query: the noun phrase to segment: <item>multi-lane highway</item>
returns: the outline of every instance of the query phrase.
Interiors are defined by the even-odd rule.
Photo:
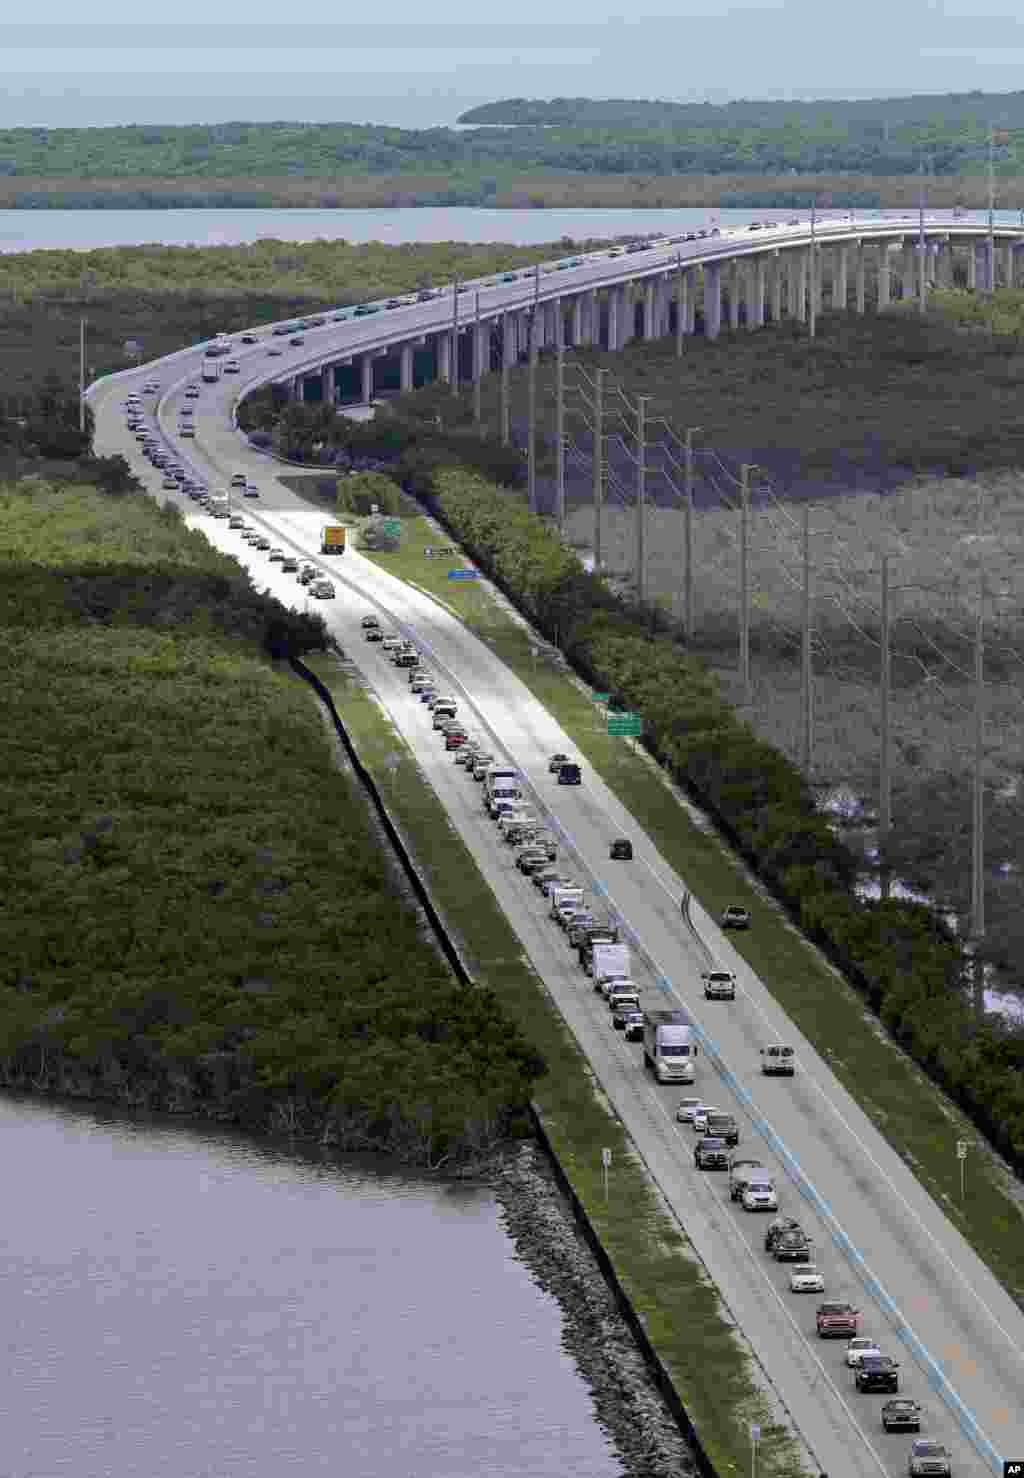
[[[764,1220],[735,1209],[719,1176],[698,1174],[692,1163],[693,1132],[673,1117],[681,1090],[655,1086],[641,1068],[639,1047],[626,1044],[611,1030],[607,1008],[584,979],[535,889],[517,871],[481,806],[479,789],[443,750],[424,706],[411,697],[405,674],[361,638],[360,617],[371,609],[417,641],[430,665],[456,689],[462,711],[512,759],[563,835],[575,872],[595,895],[601,892],[642,946],[638,977],[645,1005],[683,1004],[714,1049],[701,1058],[696,1091],[738,1114],[743,1148],[774,1167],[782,1209],[795,1213],[812,1232],[828,1298],[847,1299],[863,1311],[862,1328],[901,1361],[901,1389],[924,1405],[924,1435],[946,1443],[957,1475],[996,1471],[998,1456],[1024,1456],[1024,1316],[787,1019],[759,980],[695,901],[696,934],[739,978],[736,1002],[705,1003],[698,984],[703,952],[679,913],[685,886],[605,785],[588,773],[581,788],[562,789],[548,775],[547,756],[574,746],[542,706],[444,607],[350,551],[340,560],[318,559],[321,514],[281,487],[267,458],[249,448],[233,428],[232,407],[241,385],[264,377],[263,344],[241,360],[241,375],[204,389],[197,405],[195,440],[175,447],[214,486],[243,469],[262,494],[239,508],[279,546],[323,565],[339,590],[335,602],[317,606],[340,643],[365,670],[508,914],[529,956],[577,1037],[658,1185],[712,1274],[821,1471],[847,1478],[905,1472],[910,1438],[881,1433],[878,1397],[854,1394],[841,1343],[819,1341],[814,1334],[815,1297],[789,1293],[787,1273],[762,1252]],[[165,493],[125,428],[121,403],[128,390],[154,375],[161,380],[160,421],[172,444],[183,385],[197,373],[202,351],[192,352],[93,388],[97,450],[128,454],[157,496],[180,500],[187,517],[252,570],[254,580],[293,605],[305,601],[304,590],[222,523],[196,513],[187,499]],[[757,1048],[775,1038],[795,1045],[801,1066],[794,1080],[762,1078]],[[635,861],[610,863],[607,843],[617,834],[633,838]],[[759,1116],[777,1136],[769,1145],[754,1127]]]

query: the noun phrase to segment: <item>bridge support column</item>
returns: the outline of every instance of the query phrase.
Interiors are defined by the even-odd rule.
[[[296,375],[292,381],[291,394],[291,398],[303,404],[305,398],[304,393],[305,379],[305,375]]]
[[[437,371],[438,379],[444,383],[451,383],[451,337],[450,332],[444,332],[436,340]]]
[[[407,343],[400,346],[399,360],[400,374],[400,390],[404,393],[410,392],[414,387],[414,351],[412,343]]]
[[[322,400],[324,404],[334,405],[336,398],[336,391],[335,368],[333,364],[323,367],[321,372]]]
[[[579,347],[582,339],[583,295],[577,294],[570,299],[570,310],[568,326],[568,333],[571,344],[575,347]]]
[[[516,344],[516,330],[517,324],[516,315],[509,312],[504,312],[501,319],[502,335],[502,362],[504,367],[512,367],[516,362],[517,353]]]
[[[730,331],[735,331],[739,325],[740,275],[740,264],[736,259],[732,259],[727,267],[728,277],[728,323]]]
[[[848,294],[848,248],[846,244],[836,245],[833,256],[832,295],[832,310],[844,312],[847,310]]]
[[[977,290],[978,284],[978,253],[973,239],[968,239],[967,248],[967,286],[969,290]]]
[[[912,298],[915,278],[915,255],[914,244],[904,241],[903,248],[900,257],[899,275],[900,279],[900,298],[906,302]]]
[[[667,273],[655,281],[655,317],[654,334],[656,338],[666,337],[670,332],[670,314],[669,309],[670,287],[669,275]]]
[[[770,288],[770,307],[772,322],[776,325],[782,321],[782,291],[783,281],[782,264],[780,254],[776,250],[769,260]]]
[[[628,282],[622,285],[622,309],[620,319],[620,348],[624,348],[636,339],[636,299],[634,295],[634,283]]]
[[[692,334],[693,330],[692,316],[695,291],[695,280],[692,270],[686,270],[675,274],[677,289],[676,306],[679,324],[683,335]]]
[[[655,283],[649,279],[642,284],[641,312],[641,337],[645,342],[655,338]]]
[[[715,340],[719,336],[721,328],[721,263],[706,263],[703,268],[704,284],[704,321],[705,337],[710,340]]]
[[[478,324],[474,322],[471,332],[472,358],[472,377],[474,384],[489,370],[490,351],[490,323],[482,322]]]
[[[749,325],[754,328],[764,328],[766,313],[766,275],[767,263],[764,256],[758,256],[752,264],[753,278],[753,322]]]
[[[366,353],[361,356],[360,362],[361,376],[361,400],[363,404],[369,405],[373,398],[373,365],[375,356],[371,353]]]
[[[888,243],[884,242],[879,243],[878,264],[878,311],[882,312],[887,310],[890,305],[891,297],[891,274]]]
[[[866,310],[866,260],[863,240],[858,240],[856,246],[856,314],[863,316]]]
[[[582,307],[582,342],[589,346],[598,346],[600,342],[600,305],[597,289],[591,289],[583,296]]]
[[[1014,248],[1012,244],[1008,244],[1004,246],[1003,255],[1003,275],[1004,285],[1012,289],[1014,276]]]
[[[623,285],[616,285],[610,289],[608,296],[608,352],[616,352],[622,349],[626,341],[625,334],[625,322],[627,305],[626,290]]]
[[[807,313],[807,285],[809,254],[808,248],[802,248],[796,252],[795,271],[796,284],[795,289],[795,316],[800,323],[806,322]]]

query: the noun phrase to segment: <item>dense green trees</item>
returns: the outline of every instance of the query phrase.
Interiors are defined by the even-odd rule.
[[[999,116],[1011,142],[999,145],[999,172],[1018,173],[1013,139],[1024,124],[1024,93],[993,96],[974,94],[803,103],[742,101],[720,105],[589,99],[513,100],[469,111],[461,120],[478,128],[411,130],[376,125],[269,123],[108,128],[0,130],[0,171],[13,204],[43,206],[57,202],[34,181],[59,180],[62,204],[76,194],[80,204],[163,205],[243,203],[265,204],[260,186],[273,179],[415,176],[418,196],[440,204],[479,204],[494,196],[508,172],[546,171],[618,175],[826,172],[902,175],[915,173],[923,157],[936,175],[981,171],[985,163],[989,118]],[[181,183],[173,195],[146,193],[146,178]],[[103,178],[125,182],[116,195],[98,191],[88,183]],[[486,124],[512,122],[519,127],[495,129]]]

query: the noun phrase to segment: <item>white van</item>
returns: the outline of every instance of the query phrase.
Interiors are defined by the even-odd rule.
[[[484,782],[486,792],[492,791],[498,783],[503,782],[510,784],[519,781],[519,774],[514,768],[500,764],[490,765],[485,775]]]
[[[501,785],[485,795],[485,806],[493,817],[499,814],[498,807],[516,809],[516,803],[523,799],[519,788],[507,785]]]

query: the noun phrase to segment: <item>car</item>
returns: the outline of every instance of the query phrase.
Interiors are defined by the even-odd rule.
[[[321,599],[333,599],[335,596],[335,589],[332,583],[326,580],[319,580],[311,583],[309,587],[310,593],[315,597]]]
[[[353,317],[360,317],[374,314],[380,311],[380,305],[376,304],[364,304],[356,307],[353,311]]]
[[[549,897],[553,888],[557,886],[573,886],[574,880],[567,876],[550,869],[544,869],[539,875],[535,874],[533,878],[534,884],[545,898]]]
[[[610,860],[633,860],[633,850],[631,841],[624,838],[618,838],[610,843]]]
[[[378,617],[372,614],[366,614],[361,619],[361,626],[363,630],[368,630],[372,628],[379,628],[380,624]]]
[[[241,537],[243,541],[252,544],[259,536],[258,531],[248,528],[241,531]],[[194,494],[193,496],[198,496]]]
[[[318,577],[319,571],[314,567],[309,565],[305,565],[300,568],[297,577],[298,583],[307,586]]]
[[[676,1113],[676,1122],[692,1124],[694,1114],[702,1105],[701,1099],[693,1097],[685,1097],[680,1100]]]
[[[199,385],[190,385],[185,392],[185,396],[190,399],[194,399],[199,398],[201,391]]]
[[[245,526],[244,520],[240,514],[232,514],[229,518],[229,528],[234,530],[245,531]]]
[[[872,1357],[879,1356],[881,1352],[873,1338],[862,1336],[857,1336],[848,1341],[845,1356],[845,1363],[849,1368],[854,1369],[858,1366],[862,1357],[866,1355]]]
[[[269,551],[271,547],[269,539],[262,535],[260,535],[253,541],[253,547],[261,550]]]
[[[225,362],[224,371],[227,374],[235,374],[240,372],[240,365],[238,361],[234,359],[232,359]]]
[[[195,429],[190,423],[186,422],[178,425],[178,435],[183,438],[195,438]]]
[[[385,306],[388,309],[396,309],[402,306],[401,300],[396,298],[391,298],[386,301]]]
[[[862,1357],[854,1373],[854,1383],[856,1391],[863,1393],[895,1393],[899,1387],[899,1363],[884,1355]]]
[[[241,336],[240,342],[243,344],[250,345],[258,342],[258,335],[251,333],[246,333]]]
[[[260,497],[259,489],[252,484],[247,484],[242,490],[242,496],[251,499]]]
[[[694,1130],[701,1134],[707,1133],[707,1119],[709,1114],[720,1114],[724,1111],[716,1107],[708,1105],[702,1102],[698,1107],[691,1122]]]
[[[606,998],[610,1013],[614,1014],[617,1009],[628,1006],[640,1010],[639,999],[639,993],[635,986],[632,982],[619,982],[616,988],[609,992]]]
[[[705,1000],[712,1000],[721,999],[726,1000],[735,1000],[736,988],[735,977],[731,971],[720,969],[709,969],[701,972]]]
[[[795,1076],[795,1054],[792,1046],[774,1045],[760,1050],[762,1075]]]
[[[279,346],[271,344],[267,348],[266,352],[268,356],[275,357],[281,357],[284,351]]]
[[[557,753],[549,757],[548,766],[549,773],[557,775],[563,764],[570,763],[571,757],[565,754]]]
[[[581,769],[579,765],[574,763],[564,763],[560,768],[557,775],[557,784],[562,785],[581,785]]]
[[[517,866],[522,873],[532,879],[538,872],[542,872],[548,863],[545,854],[538,854],[540,849],[530,849],[530,855],[520,857],[517,861]]]
[[[739,1129],[734,1117],[730,1113],[709,1111],[704,1115],[704,1126],[705,1132],[713,1137],[722,1138],[731,1148],[739,1144]]]
[[[792,1268],[789,1277],[789,1287],[791,1292],[824,1292],[824,1279],[819,1270],[812,1263]]]
[[[750,912],[742,906],[731,904],[722,911],[720,922],[722,929],[746,929],[750,927]]]
[[[307,328],[324,326],[328,320],[323,316],[315,316],[305,321],[305,325]]]
[[[822,1338],[841,1336],[853,1337],[857,1332],[860,1311],[855,1309],[848,1303],[824,1303],[819,1306],[816,1315],[817,1334]]]
[[[239,472],[231,476],[229,485],[233,488],[241,488],[246,486],[246,474]]]
[[[182,406],[179,410],[179,417],[183,419],[194,417],[194,409],[190,406]]]
[[[740,1199],[744,1210],[750,1212],[778,1212],[778,1198],[773,1186],[766,1183],[759,1183],[747,1187],[742,1193]]]
[[[918,1402],[907,1397],[886,1401],[881,1408],[881,1418],[883,1430],[887,1432],[894,1431],[907,1431],[920,1432],[922,1408]]]
[[[467,737],[463,731],[455,730],[445,735],[445,747],[446,751],[456,750],[465,744]]]
[[[624,1000],[615,1005],[612,1012],[612,1025],[615,1030],[624,1030],[629,1020],[639,1017],[641,1024],[643,1020],[643,1014],[638,1005],[631,1004]]]
[[[572,921],[567,930],[567,942],[570,948],[578,950],[580,945],[588,936],[591,929],[595,927],[597,922],[593,914],[588,911],[583,911]],[[546,852],[541,851],[541,855],[547,860]]]
[[[728,1168],[728,1156],[726,1147],[723,1141],[710,1137],[700,1139],[694,1149],[694,1163],[696,1168],[703,1170],[723,1170]]]
[[[624,1037],[629,1042],[636,1041],[643,1039],[645,1021],[644,1012],[638,1008],[633,1008],[626,1013],[626,1020],[623,1030]]]
[[[777,1238],[787,1232],[800,1229],[799,1223],[793,1218],[788,1216],[775,1218],[766,1228],[764,1246],[765,1252],[771,1252]]]
[[[164,489],[177,490],[178,484],[176,479],[171,476],[165,476],[162,481],[162,486]]]
[[[951,1459],[948,1449],[940,1443],[924,1440],[914,1440],[908,1460],[908,1478],[932,1478],[937,1474],[941,1478],[951,1478]]]
[[[286,556],[283,561],[281,567],[283,572],[296,573],[299,569],[299,563],[298,559],[292,556]]]
[[[304,344],[304,339],[302,335],[295,335],[289,338],[289,344],[293,346],[300,346]]]
[[[420,658],[418,654],[414,652],[401,652],[394,659],[394,664],[401,669],[416,669],[420,664]]]
[[[283,551],[280,547],[274,546],[269,550],[268,558],[270,562],[282,562],[286,558]]]

